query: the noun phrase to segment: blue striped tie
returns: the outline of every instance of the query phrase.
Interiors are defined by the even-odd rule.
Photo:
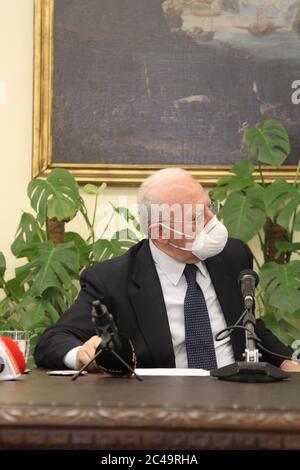
[[[217,364],[213,339],[210,321],[206,303],[202,290],[196,281],[196,276],[198,269],[196,265],[192,264],[187,264],[184,271],[187,283],[187,289],[184,301],[185,335],[186,349],[189,368],[202,368],[207,370],[211,370],[217,368]]]

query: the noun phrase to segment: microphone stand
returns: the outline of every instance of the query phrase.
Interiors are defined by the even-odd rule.
[[[134,370],[115,350],[115,343],[119,344],[119,340],[116,335],[117,331],[117,328],[114,323],[111,314],[109,314],[105,305],[102,305],[99,300],[93,301],[92,320],[94,324],[95,324],[98,336],[101,337],[101,342],[97,349],[98,350],[92,359],[88,363],[81,367],[75,375],[70,380],[75,381],[89,366],[94,360],[104,352],[109,352],[121,362],[129,372],[131,372],[138,381],[144,381]]]
[[[254,330],[256,323],[255,315],[253,313],[253,305],[254,305],[253,301],[247,305],[247,298],[245,302],[246,309],[242,320],[243,327],[245,328],[245,342],[246,346],[245,351],[243,354],[246,363],[259,363],[259,358],[262,356],[256,346],[255,337],[255,330]]]
[[[255,333],[256,318],[254,313],[255,309],[255,304],[253,298],[248,295],[245,299],[245,312],[242,321],[243,326],[245,329],[245,342],[246,346],[243,354],[244,360],[210,371],[210,375],[219,379],[224,380],[240,382],[271,382],[280,381],[289,378],[291,375],[283,371],[279,368],[267,362],[259,362],[261,355],[256,346]]]

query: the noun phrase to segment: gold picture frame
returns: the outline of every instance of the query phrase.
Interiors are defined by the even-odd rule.
[[[204,185],[209,186],[215,184],[219,177],[227,175],[231,165],[194,165],[147,164],[85,163],[87,162],[77,163],[54,162],[52,158],[52,108],[53,86],[53,36],[54,0],[35,0],[34,19],[34,87],[33,146],[32,177],[46,177],[53,168],[65,168],[71,171],[78,182],[100,182],[105,181],[109,184],[118,185],[138,185],[155,170],[172,166],[179,166],[186,169]],[[268,183],[279,176],[292,181],[295,174],[295,165],[287,165],[279,169],[267,168],[264,174]]]

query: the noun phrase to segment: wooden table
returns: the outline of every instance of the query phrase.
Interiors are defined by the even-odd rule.
[[[146,377],[142,383],[135,380],[105,377],[90,373],[74,382],[68,377],[47,376],[44,370],[36,370],[15,382],[0,382],[0,449],[161,449],[198,449],[300,449],[300,374],[292,374],[291,380],[270,384],[252,384],[224,382],[208,377]]]

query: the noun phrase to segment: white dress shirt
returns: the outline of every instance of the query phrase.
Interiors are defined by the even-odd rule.
[[[76,364],[77,353],[81,346],[76,346],[78,347],[73,348],[64,356],[63,361],[66,367],[67,367],[70,369],[75,370],[77,369]]]
[[[185,263],[174,259],[162,251],[149,239],[150,249],[161,285],[169,323],[177,368],[187,368],[188,366],[185,342],[184,309],[184,300],[187,288],[187,285],[184,273]],[[207,305],[213,336],[214,337],[221,330],[227,326],[225,320],[224,316],[216,295],[210,276],[204,263],[200,261],[196,264],[198,268],[196,280],[202,290]],[[219,342],[214,341],[217,362],[218,368],[234,362],[234,357],[230,339],[228,338]],[[71,369],[76,369],[76,358],[79,347],[72,348],[66,355],[63,360],[66,366]]]
[[[162,251],[149,239],[150,249],[159,278],[164,298],[169,324],[175,356],[176,368],[188,368],[185,340],[184,311],[184,300],[187,288],[187,284],[184,273],[185,263],[176,260]],[[204,263],[200,261],[196,265],[198,269],[196,280],[202,291],[206,302],[210,320],[213,337],[221,330],[227,326],[225,319],[214,289],[210,276]],[[217,362],[218,368],[235,362],[232,348],[230,338],[218,342],[214,341]]]

